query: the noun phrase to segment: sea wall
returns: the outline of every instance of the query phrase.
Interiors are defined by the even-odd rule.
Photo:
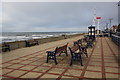
[[[57,37],[52,37],[46,38],[34,39],[38,41],[39,45],[45,43],[59,40],[66,39],[78,36],[83,35],[86,33],[82,33],[82,34],[68,35],[64,35]],[[13,50],[20,48],[22,48],[26,47],[26,45],[25,41],[17,41],[13,42],[8,42],[6,43],[10,45],[10,49]],[[0,46],[2,45],[1,43]],[[28,39],[28,41],[29,41],[29,40]],[[1,52],[1,51],[0,50],[0,52]]]

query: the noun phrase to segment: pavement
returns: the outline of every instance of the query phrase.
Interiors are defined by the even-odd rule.
[[[54,62],[55,61],[50,60],[49,63],[46,63],[46,55],[47,57],[46,51],[56,50],[55,49],[55,47],[63,45],[69,43],[68,47],[69,46],[72,46],[74,41],[78,40],[78,39],[82,38],[82,36],[78,36],[76,37],[67,39],[41,44],[37,46],[30,47],[18,49],[8,52],[2,53],[2,75],[3,79],[12,78],[12,79],[31,78],[40,79],[44,79],[46,80],[47,78],[53,80],[60,79],[58,80],[63,80],[68,78],[76,80],[79,80],[79,78],[86,78],[86,80],[91,79],[99,80],[100,79],[114,79],[119,80],[120,74],[120,67],[118,63],[119,51],[119,47],[112,42],[109,38],[105,37],[98,37],[95,43],[93,48],[88,48],[88,58],[84,55],[82,55],[83,63],[84,66],[81,66],[79,62],[74,62],[72,66],[70,66],[70,65],[71,56],[68,48],[68,56],[66,56],[63,52],[61,56],[57,55],[57,60],[58,64],[56,66]]]

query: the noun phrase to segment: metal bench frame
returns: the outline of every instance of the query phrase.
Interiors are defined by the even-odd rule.
[[[2,50],[3,52],[10,51],[10,45],[6,43],[3,43],[2,46]]]
[[[81,57],[82,53],[80,49],[80,46],[76,44],[76,45],[71,46],[73,47],[69,47],[69,49],[71,54],[71,58],[70,67],[73,63],[73,61],[79,61],[81,65],[82,66],[83,66],[82,59],[82,55]],[[77,51],[79,52],[76,52]]]
[[[58,65],[56,58],[56,54],[59,54],[60,57],[61,53],[65,53],[66,55],[67,56],[68,56],[67,52],[67,48],[68,42],[66,45],[59,47],[55,47],[57,48],[53,51],[49,51],[45,52],[47,53],[47,59],[46,63],[48,63],[49,60],[54,60],[56,65],[57,63]]]
[[[30,47],[35,45],[39,45],[38,42],[39,41],[33,40],[28,40],[30,41],[25,41],[26,45],[26,47]]]

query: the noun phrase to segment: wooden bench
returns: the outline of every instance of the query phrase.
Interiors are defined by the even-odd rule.
[[[10,51],[10,45],[6,43],[3,43],[2,46],[2,50],[3,52]]]
[[[94,41],[91,39],[90,38],[87,42],[86,48],[87,47],[88,48],[89,47],[93,47],[94,45]]]
[[[83,66],[82,59],[81,54],[82,56],[82,53],[79,45],[75,44],[77,45],[72,45],[74,46],[70,47],[69,48],[71,54],[71,58],[70,67],[72,65],[73,61],[79,61],[81,65],[82,66]]]
[[[76,44],[80,44],[78,45],[82,46],[82,39],[78,39],[80,40],[74,41],[74,45]]]
[[[91,38],[88,37],[86,37],[82,39],[81,44],[78,44],[82,46],[83,45],[83,43],[86,43],[86,46],[84,47],[89,48],[89,47],[93,47],[94,46],[94,42],[95,40]],[[82,44],[82,45],[81,45]]]
[[[34,46],[35,45],[39,45],[38,42],[39,41],[33,40],[27,40],[29,41],[25,41],[26,45],[26,47]]]
[[[79,45],[80,49],[82,52],[82,53],[86,55],[86,57],[88,57],[87,50],[88,46],[87,48],[88,45],[83,45],[81,40],[78,40],[74,42],[74,45]]]
[[[49,51],[45,52],[47,53],[47,59],[46,63],[48,63],[49,60],[54,60],[55,61],[55,65],[56,63],[57,65],[56,54],[59,54],[60,57],[61,53],[65,53],[66,55],[67,56],[68,56],[67,52],[67,48],[68,42],[66,45],[59,47],[55,47],[57,48],[53,51]]]

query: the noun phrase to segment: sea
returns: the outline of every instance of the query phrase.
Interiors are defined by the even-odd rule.
[[[85,31],[80,31],[76,32],[2,32],[2,35],[0,37],[0,43],[7,42],[21,41],[33,39],[45,38],[52,37],[57,37],[63,35],[72,35],[81,33],[85,33]]]

